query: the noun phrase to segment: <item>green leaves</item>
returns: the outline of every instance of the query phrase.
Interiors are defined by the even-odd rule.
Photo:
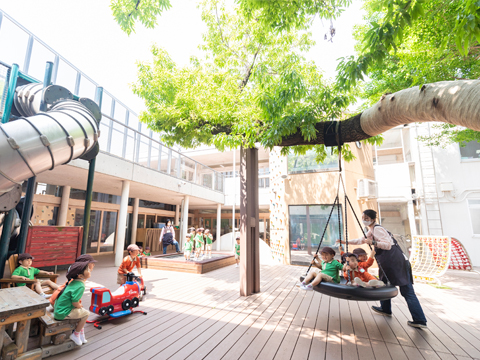
[[[201,4],[203,20],[207,27],[202,46],[203,54],[202,58],[193,58],[187,67],[178,67],[164,50],[156,46],[152,47],[152,62],[138,64],[138,80],[133,86],[134,92],[144,100],[148,110],[140,115],[140,120],[148,124],[150,128],[160,133],[164,142],[168,145],[176,144],[189,148],[204,144],[214,145],[220,150],[242,146],[252,147],[258,142],[269,148],[279,144],[283,138],[300,130],[305,139],[314,140],[317,136],[315,126],[318,122],[342,117],[351,97],[336,92],[331,84],[325,83],[321,73],[314,64],[305,60],[304,54],[313,43],[307,30],[285,29],[275,32],[256,18],[262,15],[262,10],[252,10],[251,17],[246,17],[240,7],[228,12],[223,2],[214,0],[203,0]]]
[[[110,8],[116,21],[120,25],[121,29],[129,35],[133,32],[135,32],[135,25],[137,20],[147,28],[154,28],[157,23],[157,17],[164,11],[168,10],[171,7],[170,0],[111,0]]]

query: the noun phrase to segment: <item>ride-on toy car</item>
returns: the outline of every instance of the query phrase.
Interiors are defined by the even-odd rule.
[[[140,305],[138,304],[146,294],[146,288],[142,278],[131,272],[126,274],[127,280],[125,284],[120,286],[113,294],[110,290],[104,287],[91,288],[92,296],[91,305],[89,309],[92,312],[102,316],[108,315],[108,318],[98,320],[88,321],[89,323],[93,323],[96,328],[101,329],[100,323],[105,321],[139,312],[147,316],[147,312],[132,310]]]

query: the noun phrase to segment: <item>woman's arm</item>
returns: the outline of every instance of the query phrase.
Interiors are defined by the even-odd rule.
[[[165,232],[165,228],[166,227],[162,228],[161,235],[160,233],[159,244],[161,242]]]
[[[383,250],[390,250],[394,243],[391,237],[388,233],[383,227],[377,226],[372,230],[373,239],[375,242],[375,246]]]

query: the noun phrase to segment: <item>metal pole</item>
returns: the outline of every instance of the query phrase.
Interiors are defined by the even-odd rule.
[[[4,112],[2,118],[2,123],[7,123],[9,120],[14,99],[15,92],[18,76],[19,71],[19,67],[17,64],[13,64],[10,70],[10,74],[8,84],[8,89],[6,97]]]
[[[14,208],[6,213],[3,224],[1,237],[0,238],[0,278],[4,277],[3,276],[4,270],[4,266],[8,256],[8,252],[11,234],[11,230],[12,224],[14,217]],[[13,64],[10,70],[10,74],[8,84],[8,88],[3,116],[2,117],[2,123],[7,123],[9,120],[13,103],[13,99],[15,92],[17,81],[18,76],[19,68],[17,64]]]
[[[89,161],[89,168],[87,186],[85,203],[84,212],[84,227],[82,245],[82,254],[86,254],[87,248],[88,239],[90,223],[90,215],[93,187],[96,158]]]
[[[88,239],[90,223],[90,219],[91,205],[93,189],[94,175],[95,171],[96,157],[89,161],[89,168],[86,195],[84,213],[84,227],[82,243],[82,248],[81,253],[85,254],[87,250]],[[97,87],[95,97],[95,101],[101,110],[102,101],[103,97],[103,87]]]
[[[24,204],[21,221],[20,233],[18,239],[17,252],[20,254],[24,252],[26,247],[26,243],[27,239],[32,208],[33,199],[35,191],[36,175],[28,179],[27,187]],[[50,85],[53,71],[53,62],[47,62],[46,65],[43,84],[43,90]],[[46,111],[46,104],[42,101],[40,107],[40,111]]]
[[[5,265],[8,256],[8,252],[11,234],[12,224],[14,217],[15,208],[6,213],[3,224],[3,229],[2,234],[0,240],[0,278],[3,278]]]

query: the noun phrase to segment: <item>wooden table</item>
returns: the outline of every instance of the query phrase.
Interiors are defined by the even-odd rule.
[[[0,346],[1,354],[3,359],[41,359],[42,355],[42,349],[38,348],[27,352],[27,347],[30,330],[31,320],[45,315],[47,307],[51,304],[44,298],[25,286],[19,287],[0,289]],[[14,339],[12,342],[14,323],[17,323]]]

